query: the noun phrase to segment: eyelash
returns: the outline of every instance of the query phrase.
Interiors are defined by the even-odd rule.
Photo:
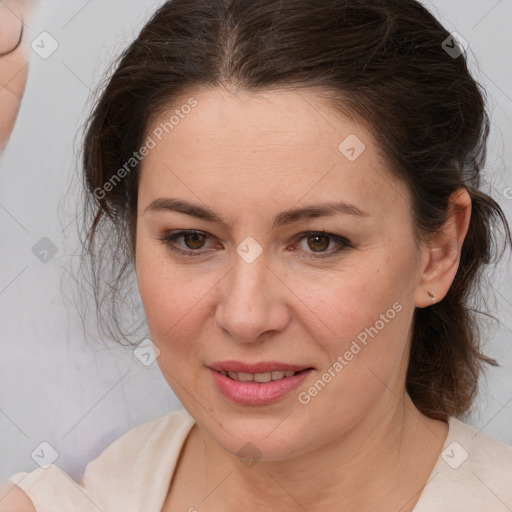
[[[341,252],[352,247],[351,243],[343,237],[322,231],[312,231],[303,233],[295,237],[294,242],[295,243],[299,242],[311,236],[324,236],[332,240],[339,245],[336,249],[329,252],[317,253],[307,253],[309,256],[301,256],[302,258],[309,259],[325,259],[336,256]],[[199,257],[210,251],[190,250],[186,251],[179,248],[174,245],[175,240],[184,236],[196,234],[205,236],[210,239],[208,234],[200,231],[192,230],[184,230],[176,232],[167,232],[164,236],[157,238],[171,250],[185,257]]]

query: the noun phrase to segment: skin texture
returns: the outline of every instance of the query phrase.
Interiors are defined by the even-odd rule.
[[[197,104],[144,158],[139,189],[136,247],[137,279],[153,341],[160,351],[157,361],[170,386],[197,423],[184,444],[162,511],[234,511],[243,508],[253,511],[412,511],[444,444],[448,425],[421,415],[404,390],[413,311],[432,304],[428,291],[441,301],[455,276],[471,212],[470,198],[464,189],[453,194],[449,219],[443,229],[426,244],[415,245],[408,190],[391,174],[365,124],[345,118],[328,107],[314,91],[277,90],[264,93],[233,93],[222,88],[193,92]],[[300,388],[271,405],[251,406],[232,403],[218,392],[205,365],[228,359],[255,362],[271,360],[316,368]],[[377,322],[396,303],[402,308],[306,406],[298,401],[298,392],[307,390],[347,350],[360,333]],[[340,200],[352,203],[369,214],[365,218],[348,215],[305,219],[273,229],[272,218],[284,210]],[[152,200],[169,196],[210,208],[224,219],[225,226],[175,212],[145,210]],[[203,250],[206,254],[194,258],[176,254],[160,240],[168,232],[191,228],[207,233],[209,238],[194,240],[180,238],[173,243],[184,251]],[[21,489],[11,489],[0,502],[0,511],[35,510]],[[298,237],[307,231],[323,231],[346,238],[350,244],[330,258],[312,259],[307,256],[337,250],[336,240]],[[353,133],[365,144],[365,151],[353,162],[338,151],[339,143]],[[238,255],[235,248],[249,235],[259,243],[264,251],[250,264]],[[250,442],[259,451],[254,465],[248,465],[235,454]],[[148,135],[174,112],[175,104],[148,129]]]
[[[36,510],[28,496],[18,487],[12,484],[0,484],[0,512],[36,512]]]
[[[239,510],[242,506],[252,510],[412,510],[440,453],[447,433],[447,424],[421,415],[404,391],[413,309],[432,305],[429,290],[440,302],[454,279],[471,212],[470,196],[463,189],[453,194],[451,216],[442,231],[427,244],[415,244],[408,191],[405,184],[392,175],[366,125],[335,112],[313,91],[274,90],[259,94],[216,89],[194,91],[197,104],[144,158],[139,188],[136,248],[137,279],[153,342],[161,352],[157,362],[170,386],[197,423],[184,449],[163,510]],[[314,367],[315,371],[298,390],[267,406],[249,406],[232,403],[218,392],[206,364],[229,359],[247,362],[276,361]],[[351,345],[352,341],[397,302],[402,308],[307,406],[298,402],[297,393],[308,389]],[[347,215],[306,219],[273,229],[272,218],[284,210],[340,200],[351,203],[368,213],[367,218]],[[154,198],[171,197],[207,207],[224,219],[225,225],[170,211],[145,210]],[[299,236],[307,231],[323,231],[346,238],[351,244],[337,254],[325,259],[307,258],[319,252],[314,240]],[[354,161],[349,161],[337,148],[352,133],[365,144],[365,151]],[[254,262],[248,263],[235,252],[238,245],[251,235],[264,250]],[[168,232],[196,229],[209,235],[200,241],[181,238],[167,245],[160,240]],[[235,454],[248,443],[257,447],[259,460],[249,468]],[[178,107],[177,103],[153,123],[148,135]],[[171,245],[189,252],[204,251],[202,256],[186,257],[171,250]],[[338,245],[332,237],[323,252],[333,253]]]

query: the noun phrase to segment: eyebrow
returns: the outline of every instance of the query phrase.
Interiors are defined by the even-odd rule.
[[[370,217],[369,213],[352,204],[344,202],[329,202],[298,208],[286,210],[274,216],[272,228],[284,226],[305,219],[324,217],[330,217],[341,214],[359,217]],[[158,198],[154,200],[145,208],[144,213],[148,212],[165,211],[172,211],[185,214],[228,227],[226,222],[217,214],[208,208],[182,200],[173,198]]]

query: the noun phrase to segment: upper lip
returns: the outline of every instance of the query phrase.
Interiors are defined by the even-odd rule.
[[[275,371],[299,371],[313,367],[306,365],[289,364],[271,361],[260,362],[256,363],[245,363],[238,361],[231,360],[229,361],[225,361],[215,362],[206,366],[216,371],[255,373],[263,373]]]

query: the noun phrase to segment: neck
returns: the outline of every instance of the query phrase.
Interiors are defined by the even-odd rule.
[[[246,466],[234,455],[225,451],[203,432],[200,460],[204,461],[202,469],[206,486],[202,491],[204,496],[211,493],[207,501],[208,509],[231,511],[246,507],[250,510],[270,510],[274,512],[294,510],[308,510],[318,512],[337,510],[353,511],[388,510],[407,512],[413,509],[440,453],[447,434],[447,423],[424,417],[406,394],[402,402],[393,396],[394,409],[390,409],[389,404],[365,419],[339,437],[317,449],[286,460],[274,461],[261,460],[251,467]]]

